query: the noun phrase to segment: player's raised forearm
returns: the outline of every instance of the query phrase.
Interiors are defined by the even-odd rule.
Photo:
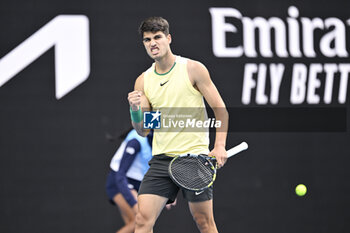
[[[144,107],[142,107],[148,104],[145,102],[148,102],[142,91],[135,90],[135,91],[129,93],[128,95],[128,99],[130,107],[130,111],[131,121],[134,128],[140,136],[144,136],[145,138],[149,132],[149,130],[145,130],[143,127],[143,111]]]
[[[134,90],[128,94],[128,100],[130,107],[130,112],[132,124],[134,128],[137,132],[139,135],[144,137],[147,136],[150,131],[151,130],[145,130],[143,127],[143,111],[150,111],[151,109],[149,102],[147,98],[144,93],[144,74],[142,74],[136,79],[135,83]]]

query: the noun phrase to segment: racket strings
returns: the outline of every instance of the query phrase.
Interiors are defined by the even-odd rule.
[[[176,182],[185,188],[192,190],[200,190],[205,188],[212,183],[215,171],[213,167],[212,163],[208,162],[208,160],[198,157],[192,157],[188,156],[190,157],[179,158],[173,161],[170,168],[172,175]]]

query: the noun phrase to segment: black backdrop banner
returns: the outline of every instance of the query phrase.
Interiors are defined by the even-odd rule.
[[[231,114],[228,148],[246,140],[250,146],[248,150],[228,162],[224,168],[219,170],[214,192],[214,212],[219,232],[261,233],[265,232],[308,233],[343,233],[349,231],[350,185],[349,155],[348,108],[349,104],[348,81],[350,70],[350,2],[345,0],[305,1],[248,0],[244,1],[113,1],[105,0],[75,1],[57,0],[47,1],[1,0],[0,6],[0,232],[8,233],[27,232],[92,232],[113,232],[122,225],[122,220],[116,208],[108,203],[104,188],[110,160],[121,142],[116,136],[130,126],[127,93],[133,89],[134,80],[153,63],[145,52],[137,28],[143,19],[150,16],[162,16],[169,20],[173,53],[200,61],[206,65]],[[196,232],[196,226],[185,203],[180,194],[178,204],[172,211],[163,211],[155,227],[155,232]],[[298,183],[306,184],[309,192],[300,198],[293,192]]]

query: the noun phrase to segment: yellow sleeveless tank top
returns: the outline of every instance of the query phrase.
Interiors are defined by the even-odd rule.
[[[169,72],[162,74],[156,73],[155,66],[155,62],[144,74],[144,92],[150,103],[154,112],[158,110],[162,113],[161,118],[165,119],[166,113],[171,121],[171,116],[184,116],[186,119],[186,111],[199,112],[201,108],[206,114],[204,100],[202,94],[193,87],[189,79],[187,68],[188,59],[176,55],[176,60],[174,65]],[[152,153],[153,155],[162,154],[166,154],[170,156],[174,154],[185,154],[189,153],[198,154],[202,153],[206,154],[209,153],[209,134],[207,130],[190,130],[185,128],[176,130],[166,129],[166,125],[163,123],[161,130],[155,129],[153,138]]]

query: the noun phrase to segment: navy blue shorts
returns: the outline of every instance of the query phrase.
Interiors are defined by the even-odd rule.
[[[110,201],[111,201],[112,204],[115,204],[113,200],[114,196],[121,192],[119,188],[115,177],[116,172],[115,171],[111,170],[108,175],[106,185],[106,191]],[[134,189],[138,192],[141,182],[137,180],[129,178],[127,178],[128,182],[128,185],[129,189]]]

